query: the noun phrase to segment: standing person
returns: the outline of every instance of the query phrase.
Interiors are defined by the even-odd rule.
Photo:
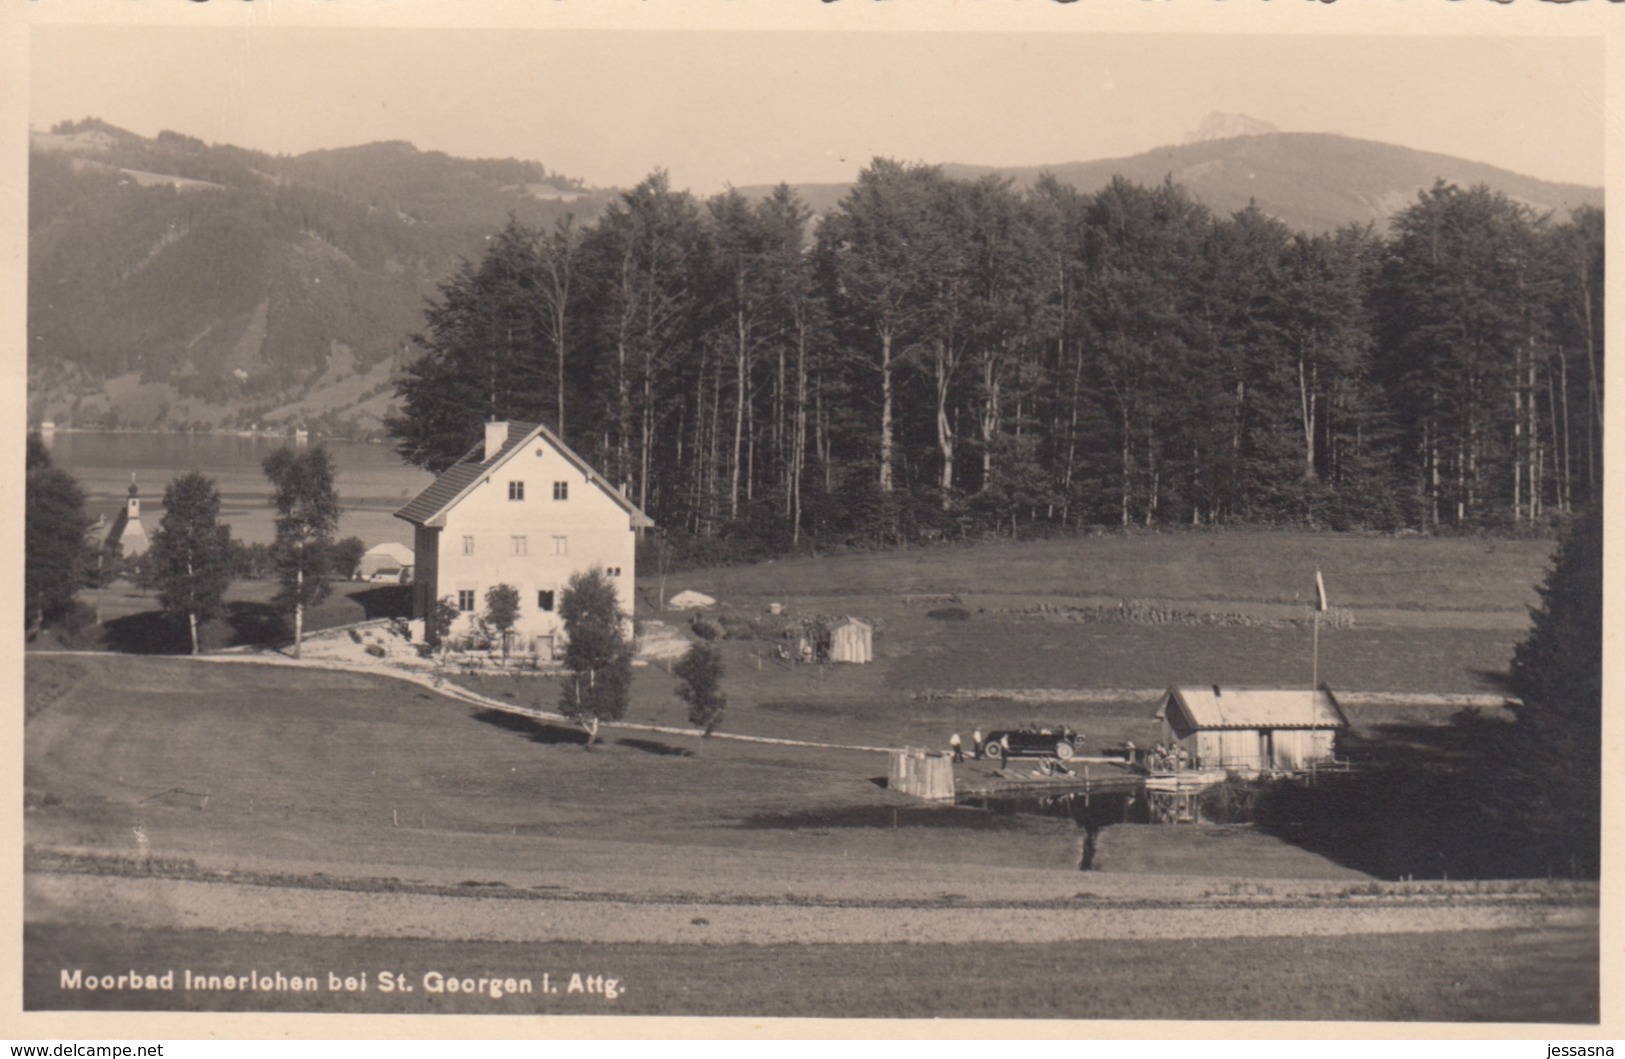
[[[978,726],[973,732],[973,757],[978,760],[982,758],[984,743],[984,739],[983,734]]]
[[[953,756],[954,763],[962,763],[964,760],[961,737],[958,732],[953,732],[950,737],[949,743]]]

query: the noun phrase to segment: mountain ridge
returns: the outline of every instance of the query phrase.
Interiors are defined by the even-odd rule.
[[[1267,132],[1239,134],[1159,147],[1129,157],[1023,166],[1003,166],[949,162],[939,164],[946,176],[970,179],[992,174],[1010,179],[1017,188],[1031,187],[1045,173],[1085,193],[1097,191],[1118,175],[1145,185],[1171,179],[1216,213],[1226,216],[1252,204],[1291,227],[1314,235],[1350,224],[1374,224],[1380,231],[1396,213],[1416,200],[1417,194],[1440,180],[1466,187],[1483,183],[1541,212],[1567,213],[1582,205],[1603,206],[1604,189],[1525,176],[1485,163],[1332,133]],[[851,185],[844,183],[791,184],[818,213],[832,209]],[[767,184],[740,187],[746,196],[763,197],[772,190]]]
[[[530,226],[548,226],[569,212],[589,223],[617,194],[519,159],[464,159],[394,140],[278,156],[165,131],[148,139],[93,118],[31,133],[29,212],[29,417],[63,424],[189,428],[295,425],[354,435],[375,434],[393,398],[392,375],[410,352],[410,337],[422,328],[424,305],[464,262],[477,260],[490,237],[510,216]],[[1437,180],[1488,185],[1544,213],[1603,203],[1603,189],[1548,182],[1448,156],[1330,134],[1244,131],[1264,125],[1242,115],[1210,115],[1196,131],[1241,133],[1160,148],[1127,158],[1018,167],[944,163],[945,174],[968,179],[995,173],[1024,188],[1046,173],[1089,193],[1119,175],[1146,185],[1172,178],[1219,215],[1256,205],[1299,231],[1321,232],[1352,223],[1381,226]],[[851,184],[791,184],[818,214],[834,208]],[[740,187],[747,196],[765,196],[771,187]]]

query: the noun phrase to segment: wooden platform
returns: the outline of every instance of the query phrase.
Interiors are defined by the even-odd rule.
[[[983,797],[1042,796],[1066,793],[1132,793],[1143,789],[1145,777],[1120,765],[1096,761],[1070,761],[1066,766],[1070,774],[1043,775],[1036,759],[1021,759],[1012,768],[992,769],[987,762],[965,762],[955,777],[955,799],[971,799]]]

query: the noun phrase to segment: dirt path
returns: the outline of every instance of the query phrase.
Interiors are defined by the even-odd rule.
[[[1026,908],[839,906],[787,902],[741,903],[483,898],[401,893],[365,893],[168,879],[34,873],[27,876],[26,922],[149,929],[206,929],[307,935],[515,942],[800,943],[1015,943],[1101,939],[1164,939],[1414,933],[1557,927],[1596,928],[1596,906],[1502,901],[1419,906],[1403,902],[1335,907],[1270,906]]]

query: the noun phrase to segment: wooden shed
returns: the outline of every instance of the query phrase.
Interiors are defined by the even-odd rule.
[[[1222,688],[1218,685],[1167,688],[1154,717],[1163,723],[1164,740],[1185,748],[1194,767],[1245,770],[1297,770],[1334,761],[1336,735],[1350,725],[1330,689],[1323,684],[1317,689]]]
[[[834,662],[865,664],[873,661],[873,631],[871,625],[856,618],[846,617],[831,627],[830,659]]]

